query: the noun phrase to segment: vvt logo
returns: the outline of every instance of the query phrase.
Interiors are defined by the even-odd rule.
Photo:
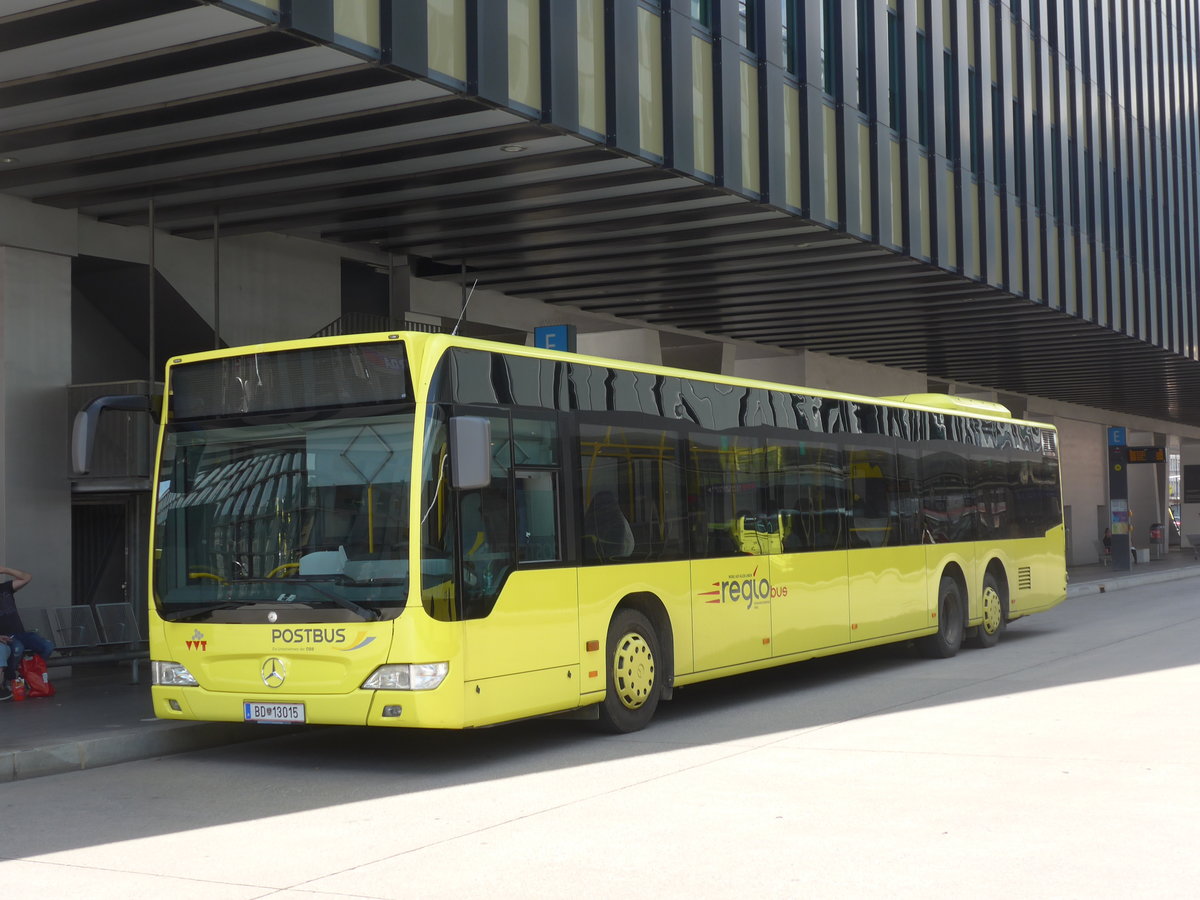
[[[197,629],[195,629],[192,639],[186,640],[185,642],[188,649],[193,650],[206,651],[207,647],[207,640],[204,639],[204,635]]]
[[[747,609],[769,603],[772,597],[786,597],[788,590],[786,586],[774,587],[766,577],[758,578],[756,567],[751,573],[712,583],[714,590],[701,592],[700,596],[713,598],[704,601],[709,604],[744,604]]]

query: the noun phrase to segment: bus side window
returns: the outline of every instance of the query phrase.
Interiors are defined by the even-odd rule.
[[[561,559],[557,510],[558,504],[557,473],[550,471],[516,470],[515,475],[515,491],[517,534],[517,561],[523,563],[555,561]]]
[[[580,502],[585,512],[581,524],[582,558],[585,563],[678,559],[686,557],[683,473],[678,435],[671,431],[584,424],[580,426],[579,463]]]

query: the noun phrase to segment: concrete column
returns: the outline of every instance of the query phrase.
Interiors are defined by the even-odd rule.
[[[802,353],[752,358],[737,358],[734,364],[732,374],[740,377],[777,383],[790,386],[806,386],[805,355],[802,350]]]
[[[1149,528],[1152,523],[1165,523],[1166,516],[1165,503],[1165,487],[1160,493],[1158,470],[1161,464],[1143,463],[1128,466],[1128,491],[1131,526],[1130,540],[1132,547],[1142,550],[1149,549]],[[1152,432],[1139,432],[1129,431],[1127,437],[1129,446],[1153,446],[1157,436]]]
[[[36,579],[20,596],[24,608],[67,605],[71,600],[71,497],[68,476],[68,416],[65,390],[71,379],[71,259],[67,256],[0,245],[0,441],[0,561],[32,573]]]
[[[1060,468],[1064,506],[1070,510],[1069,532],[1067,555],[1069,565],[1099,564],[1101,557],[1101,539],[1105,528],[1109,526],[1107,487],[1108,450],[1106,429],[1103,425],[1062,416],[1044,416],[1033,414],[1032,418],[1053,424],[1058,428]]]
[[[662,355],[658,332],[651,329],[624,329],[615,331],[581,333],[577,334],[577,350],[582,354],[646,364],[662,365]]]

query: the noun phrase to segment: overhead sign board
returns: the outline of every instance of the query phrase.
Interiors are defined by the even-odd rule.
[[[534,335],[534,345],[539,348],[572,352],[576,352],[576,328],[572,325],[535,326]]]
[[[1151,463],[1164,462],[1166,459],[1165,448],[1161,447],[1128,447],[1128,461],[1130,464],[1139,463]]]

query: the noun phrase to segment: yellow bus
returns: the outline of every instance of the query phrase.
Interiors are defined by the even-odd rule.
[[[1050,425],[1015,420],[1002,406],[939,395],[869,398],[432,334],[388,333],[271,344],[196,354],[169,361],[159,446],[150,581],[150,641],[155,715],[168,719],[465,728],[559,713],[594,719],[609,732],[640,730],[676,688],[715,678],[891,642],[916,642],[929,657],[952,657],[964,641],[991,647],[1011,620],[1053,607],[1066,597],[1065,549],[1056,432]]]

